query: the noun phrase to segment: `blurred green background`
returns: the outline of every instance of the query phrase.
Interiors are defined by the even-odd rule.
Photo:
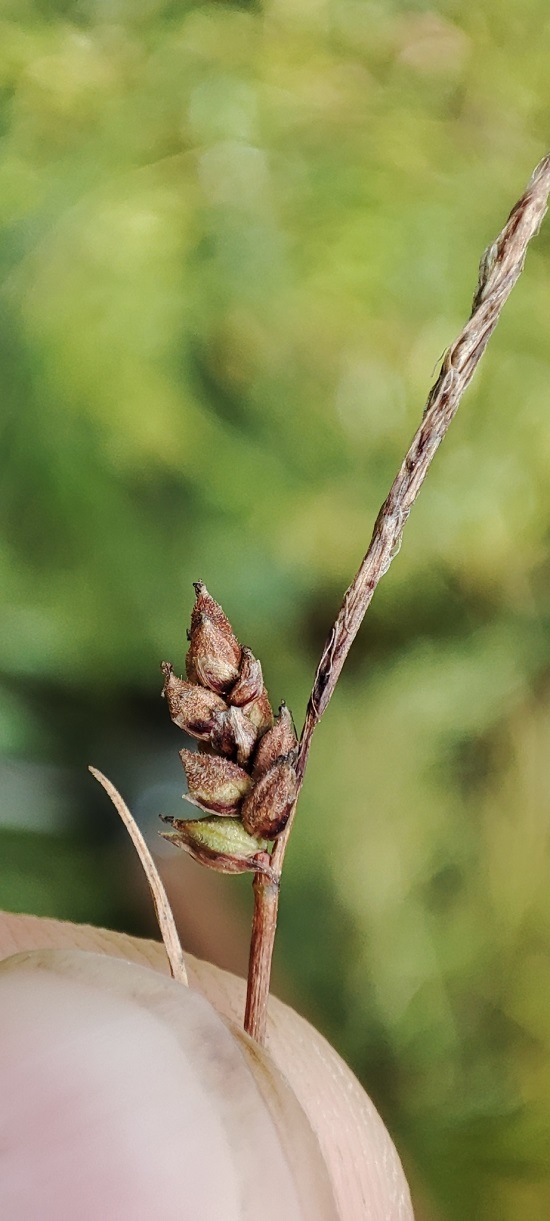
[[[545,1],[283,0],[203,4],[149,0],[0,0],[0,523],[0,903],[5,907],[155,934],[148,896],[116,817],[86,771],[88,761],[112,775],[156,845],[157,814],[181,811],[180,737],[159,697],[161,658],[182,671],[193,581],[202,578],[224,606],[240,638],[260,655],[274,706],[284,697],[300,723],[323,639],[370,537],[373,520],[417,422],[440,355],[467,316],[479,261],[550,141],[550,18]],[[550,1216],[550,891],[549,883],[550,357],[549,333],[550,227],[547,223],[408,524],[402,551],[379,590],[316,739],[284,877],[276,990],[310,1016],[355,1068],[395,1136],[410,1177],[419,1221],[542,1221]],[[245,969],[250,890],[247,880],[217,878],[159,847],[185,945],[233,968]]]

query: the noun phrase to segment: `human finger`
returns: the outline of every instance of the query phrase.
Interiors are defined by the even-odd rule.
[[[399,1158],[389,1135],[372,1103],[354,1076],[334,1050],[313,1027],[288,1007],[271,997],[269,1009],[268,1049],[280,1071],[284,1074],[307,1116],[318,1140],[330,1177],[340,1217],[345,1221],[356,1221],[368,1214],[374,1221],[408,1221],[413,1217],[409,1191]],[[168,969],[163,947],[157,943],[97,929],[30,917],[5,914],[0,920],[0,954],[14,953],[23,948],[44,947],[77,947],[131,960],[165,973]],[[208,998],[219,1013],[238,1024],[243,1018],[245,981],[187,956],[190,984]]]

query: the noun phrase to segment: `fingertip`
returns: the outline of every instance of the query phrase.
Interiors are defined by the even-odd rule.
[[[260,1215],[267,1221],[337,1221],[331,1186],[316,1141],[302,1111],[284,1082],[272,1089],[278,1105],[270,1110],[237,1038],[204,997],[148,969],[107,957],[79,952],[42,951],[6,960],[0,971],[0,1128],[3,1138],[3,1171],[0,1181],[0,1216],[20,1221],[39,1215],[41,1220],[138,1221],[158,1217],[165,1221],[252,1221]],[[265,1057],[264,1074],[278,1073]]]

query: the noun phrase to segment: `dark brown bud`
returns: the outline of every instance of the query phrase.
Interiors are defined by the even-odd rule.
[[[267,770],[281,756],[285,756],[296,749],[298,744],[291,714],[284,701],[280,706],[274,725],[264,733],[259,742],[254,762],[253,775],[257,777]]]
[[[238,816],[240,803],[251,787],[251,777],[235,763],[227,759],[212,755],[200,754],[184,749],[179,752],[186,776],[189,792],[185,795],[191,802],[208,811],[231,817]]]
[[[262,694],[264,687],[261,663],[256,659],[249,648],[243,645],[239,675],[229,697],[230,703],[241,707],[257,699]]]
[[[240,647],[234,637],[228,638],[207,615],[195,616],[195,622],[191,632],[190,645],[186,658],[186,669],[189,680],[194,683],[198,683],[220,695],[230,687],[237,680],[240,661]]]
[[[243,802],[241,809],[241,819],[244,827],[251,835],[261,835],[268,839],[275,839],[284,828],[297,795],[297,779],[294,765],[295,761],[295,753],[276,761],[258,780]]]
[[[209,740],[212,730],[216,727],[218,717],[227,711],[227,704],[222,698],[204,687],[190,683],[175,676],[171,664],[165,662],[160,666],[165,677],[164,690],[172,722],[192,736],[205,741]]]
[[[182,820],[174,818],[164,818],[175,829],[170,832],[160,832],[163,837],[184,850],[198,862],[219,871],[232,874],[254,871],[268,872],[262,860],[256,861],[255,855],[264,851],[266,845],[263,839],[249,835],[238,820],[229,818],[209,817],[204,819]]]
[[[238,765],[245,766],[251,756],[257,740],[257,732],[249,720],[238,707],[230,707],[217,715],[211,736],[211,743],[215,750],[222,754],[236,757]]]

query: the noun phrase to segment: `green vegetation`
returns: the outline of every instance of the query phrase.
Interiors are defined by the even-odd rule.
[[[79,919],[122,919],[114,865],[101,869],[101,828],[84,829],[88,760],[102,767],[130,798],[140,787],[132,768],[145,741],[165,754],[181,745],[161,703],[159,661],[167,655],[181,671],[194,579],[204,580],[262,663],[273,700],[285,698],[300,722],[323,638],[369,539],[374,518],[419,418],[436,362],[467,315],[481,257],[550,141],[550,25],[544,0],[442,0],[434,8],[419,0],[286,0],[201,4],[148,0],[0,0],[0,376],[2,382],[0,512],[0,769],[64,769],[48,848],[35,791],[31,824],[22,831],[18,806],[2,803],[0,902]],[[547,223],[408,524],[404,546],[374,602],[315,743],[285,875],[279,953],[296,997],[357,1070],[396,1136],[426,1216],[437,1221],[541,1221],[550,1214],[550,895],[549,876],[550,360],[548,321],[550,227]]]

